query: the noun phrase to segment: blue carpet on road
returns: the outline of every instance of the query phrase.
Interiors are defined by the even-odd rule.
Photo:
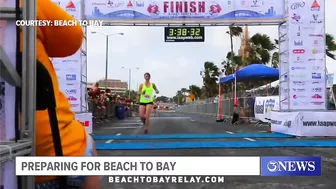
[[[277,141],[212,141],[214,142],[209,141],[187,142],[149,142],[143,143],[145,142],[123,143],[97,143],[96,146],[97,150],[152,150],[173,149],[203,149],[208,148],[206,149],[223,148],[261,148],[284,147],[336,147],[336,140],[296,140],[298,141],[290,140],[279,140]]]
[[[215,133],[213,134],[173,134],[151,135],[100,135],[94,135],[92,136],[94,140],[112,140],[110,139],[117,140],[146,140],[153,139],[157,140],[162,139],[209,139],[230,138],[291,138],[295,136],[278,133],[236,133],[232,134],[224,133]]]

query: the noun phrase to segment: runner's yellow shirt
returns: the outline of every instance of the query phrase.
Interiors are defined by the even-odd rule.
[[[148,88],[145,83],[143,84],[142,85],[142,93],[140,97],[140,103],[150,103],[154,102],[154,88],[153,83],[150,83],[150,85]]]

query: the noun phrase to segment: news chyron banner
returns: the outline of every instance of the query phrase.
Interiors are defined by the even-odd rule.
[[[304,1],[292,0],[288,0],[288,24],[289,46],[289,60],[288,64],[289,74],[289,110],[326,110],[326,73],[325,32],[325,0],[308,0]]]
[[[82,85],[81,87],[82,79],[82,57],[81,48],[76,53],[71,56],[63,58],[52,58],[52,62],[56,71],[58,78],[61,91],[65,94],[69,101],[71,105],[72,110],[76,112],[82,112],[82,97],[81,92],[82,94]],[[77,20],[81,20],[81,0],[51,0],[63,9]]]
[[[109,178],[104,182],[113,183],[204,183],[206,177],[212,177],[211,182],[225,182],[224,176],[322,176],[322,162],[321,157],[315,156],[283,156],[241,157],[225,156],[211,157],[207,156],[201,157],[192,156],[186,157],[177,156],[171,157],[164,156],[158,157],[139,157],[131,156],[116,157],[17,157],[15,162],[16,176],[46,176],[50,175],[85,176],[106,176]]]
[[[159,0],[155,1],[151,0],[84,0],[85,6],[85,19],[91,20],[95,19],[104,20],[104,22],[123,23],[141,23],[145,24],[150,23],[223,23],[229,24],[242,22],[261,23],[272,23],[276,24],[283,21],[284,9],[284,2],[277,0],[258,1],[246,0],[227,0],[223,1],[201,0],[193,0],[187,1],[171,0],[167,1]]]

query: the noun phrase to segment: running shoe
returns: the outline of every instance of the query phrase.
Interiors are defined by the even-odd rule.
[[[148,134],[148,130],[147,127],[144,131],[145,134]]]

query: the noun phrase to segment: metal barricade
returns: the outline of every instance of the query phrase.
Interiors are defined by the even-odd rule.
[[[102,103],[97,101],[92,100],[88,102],[89,112],[92,112],[93,120],[94,118],[94,123],[105,123],[110,122],[110,121],[115,119],[116,117],[116,109],[117,103],[113,102]],[[126,113],[126,117],[133,117],[135,112],[136,114],[138,111],[138,105],[134,104],[133,105],[129,104],[120,104],[128,107],[128,111]]]
[[[211,98],[199,100],[190,103],[186,105],[180,106],[176,108],[176,112],[193,114],[197,114],[206,117],[213,117],[214,119],[219,116],[219,109],[220,107],[218,103],[222,103],[221,110],[221,114],[225,121],[231,121],[234,111],[239,114],[240,119],[238,123],[249,123],[255,121],[254,114],[254,105],[250,102],[253,102],[255,97],[250,96],[246,96],[246,94],[242,92],[238,92],[237,95],[238,106],[234,107],[234,99],[231,93],[224,94],[221,99],[215,98]]]

